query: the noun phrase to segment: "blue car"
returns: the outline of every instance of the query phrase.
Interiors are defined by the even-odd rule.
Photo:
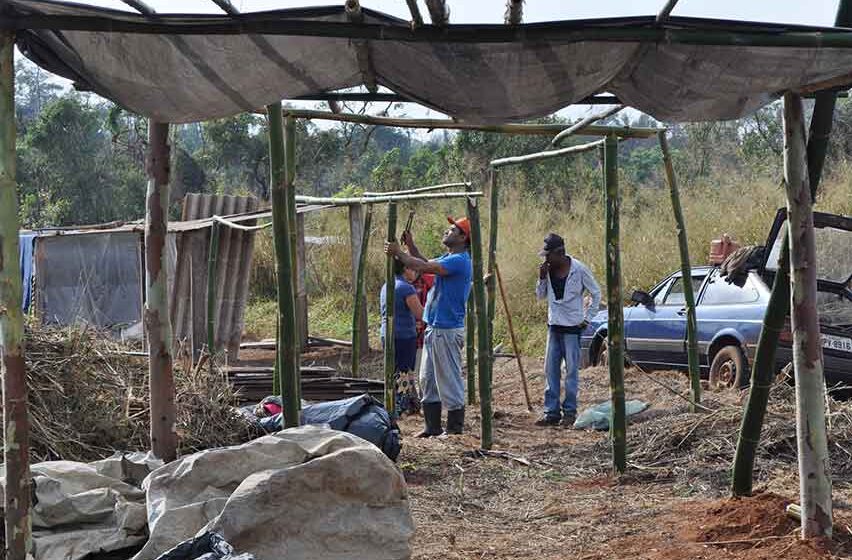
[[[714,386],[744,387],[749,383],[750,370],[777,267],[787,214],[783,209],[778,212],[763,252],[759,266],[748,272],[741,286],[727,281],[716,266],[698,266],[691,269],[690,280],[696,299],[697,337],[702,376]],[[826,382],[830,386],[852,386],[852,292],[850,288],[852,277],[852,218],[814,212],[817,246],[818,280],[818,302]],[[646,369],[687,370],[686,317],[683,274],[679,270],[669,275],[647,292],[637,291],[631,295],[632,305],[624,308],[625,348],[628,361]],[[584,364],[604,364],[607,359],[607,311],[602,311],[595,315],[581,337],[581,356]],[[788,320],[780,338],[776,359],[777,372],[792,360],[791,335]]]

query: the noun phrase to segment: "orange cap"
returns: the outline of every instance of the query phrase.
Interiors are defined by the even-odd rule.
[[[467,237],[470,238],[470,223],[468,218],[464,217],[457,219],[448,216],[448,222],[454,225],[464,232]]]

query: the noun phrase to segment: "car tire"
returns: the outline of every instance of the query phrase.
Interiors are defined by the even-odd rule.
[[[710,366],[709,376],[708,380],[710,388],[716,390],[722,390],[732,388],[739,389],[745,387],[748,383],[747,365],[745,357],[740,347],[736,345],[729,345],[721,348],[714,356]]]

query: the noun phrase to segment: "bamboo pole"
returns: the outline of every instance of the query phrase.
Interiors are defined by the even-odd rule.
[[[366,322],[366,303],[364,289],[364,278],[366,267],[373,207],[368,205],[362,228],[362,235],[360,241],[360,248],[358,254],[352,327],[352,334],[351,372],[354,377],[358,377],[360,369],[360,362],[362,347],[362,339],[368,335],[363,326]]]
[[[516,156],[492,160],[489,165],[493,168],[497,168],[505,166],[526,163],[586,152],[594,150],[603,144],[603,140],[598,140],[593,142],[565,148],[544,151],[520,156]]]
[[[667,20],[679,0],[667,0],[663,8],[661,9],[656,18],[656,23],[660,24]]]
[[[507,319],[507,323],[511,341],[517,362],[526,404],[528,411],[533,411],[526,376],[524,370],[519,347],[515,334],[512,317],[508,304],[508,302],[500,272],[499,266],[495,264],[495,272],[505,313]]]
[[[790,300],[789,255],[789,237],[786,232],[787,223],[779,261],[755,354],[752,368],[749,392],[741,424],[732,470],[732,496],[750,496],[752,492],[754,462],[772,385],[775,378],[775,359],[779,335],[784,326],[784,321],[789,312]]]
[[[282,400],[284,405],[284,428],[296,427],[300,424],[299,413],[300,409],[299,394],[299,374],[298,370],[296,320],[293,267],[293,255],[291,251],[290,230],[296,226],[290,222],[288,203],[290,185],[287,176],[283,120],[281,116],[281,102],[266,106],[269,113],[269,139],[273,235],[276,258],[278,313],[278,341],[276,348]]]
[[[492,433],[492,416],[491,380],[489,373],[489,360],[492,350],[489,345],[489,331],[487,321],[486,304],[485,285],[483,273],[482,239],[478,201],[474,198],[468,198],[468,216],[471,226],[471,248],[473,268],[473,291],[477,313],[477,333],[478,349],[477,353],[478,369],[478,378],[481,418],[481,439],[480,444],[482,449],[491,449],[493,444]]]
[[[359,265],[361,258],[361,251],[362,239],[366,231],[368,236],[370,228],[365,226],[364,208],[370,209],[373,206],[368,206],[353,204],[348,206],[348,213],[350,238],[352,276],[352,284],[353,288],[358,283]],[[366,298],[362,298],[358,311],[358,331],[365,334],[359,340],[359,356],[367,354],[369,350],[368,323]],[[355,332],[353,328],[353,337]]]
[[[409,10],[412,16],[412,23],[413,27],[418,27],[424,25],[424,21],[420,12],[419,8],[417,4],[417,0],[406,0]]]
[[[395,296],[395,290],[394,257],[389,254],[386,258],[386,273],[385,296],[386,305],[384,347],[384,362],[385,386],[384,390],[385,408],[392,417],[396,415],[395,406],[395,395],[396,391],[394,382],[395,366],[394,314]],[[388,205],[388,217],[387,242],[396,242],[397,212],[397,206],[393,202]]]
[[[520,135],[535,135],[552,136],[564,130],[565,126],[561,124],[526,124],[514,123],[495,125],[464,123],[449,119],[418,119],[383,117],[345,113],[338,114],[322,111],[295,109],[288,109],[287,114],[300,118],[348,122],[371,126],[387,126],[399,128],[415,128],[465,130]],[[660,129],[656,128],[615,127],[607,126],[590,125],[574,133],[578,135],[605,136],[613,134],[621,138],[647,138],[654,137]]]
[[[294,352],[295,365],[293,370],[295,374],[293,386],[297,411],[301,412],[301,360],[302,332],[300,326],[302,313],[299,308],[298,289],[299,284],[298,255],[298,232],[297,204],[295,199],[296,151],[296,142],[295,137],[296,129],[294,117],[286,116],[283,123],[284,149],[284,173],[288,219],[288,237],[290,246],[291,264],[291,284],[293,293],[295,318],[294,318],[296,334],[294,335],[296,346]]]
[[[0,311],[0,356],[2,363],[4,439],[3,456],[5,467],[4,517],[5,557],[10,560],[25,560],[32,551],[30,510],[32,487],[29,463],[29,420],[25,361],[24,356],[24,320],[21,307],[22,287],[19,254],[19,226],[16,175],[16,134],[14,88],[14,67],[13,52],[15,40],[14,32],[0,30],[0,115],[3,119],[0,134]]]
[[[476,324],[475,297],[472,292],[468,298],[466,316],[466,352],[467,382],[466,386],[467,392],[467,401],[469,405],[476,405]]]
[[[450,14],[449,9],[446,5],[444,0],[425,0],[432,23],[436,26],[448,26]]]
[[[470,184],[466,182],[456,182],[454,183],[450,183],[434,185],[412,189],[386,192],[364,192],[363,197],[382,197],[415,194],[440,190],[444,190],[448,188],[463,188]]]
[[[151,441],[152,450],[155,455],[166,462],[175,460],[177,452],[175,393],[171,350],[172,345],[168,306],[167,255],[165,248],[168,216],[169,188],[169,163],[168,124],[149,121],[147,170],[149,176],[146,200],[145,237],[146,291],[145,320],[149,350]]]
[[[490,170],[489,215],[489,233],[488,256],[488,265],[486,279],[487,311],[487,317],[489,348],[492,349],[489,359],[489,378],[493,369],[494,358],[493,353],[494,341],[493,324],[496,311],[496,296],[495,283],[496,254],[499,220],[498,214],[499,198],[499,183],[496,169]]]
[[[606,202],[606,251],[608,314],[608,362],[612,403],[610,429],[613,457],[613,469],[622,474],[626,468],[626,417],[625,410],[623,328],[622,291],[620,253],[620,197],[618,188],[617,141],[615,137],[609,136],[605,140],[605,155],[604,159]]]
[[[506,0],[506,10],[504,14],[504,23],[507,25],[521,25],[523,18],[523,4],[524,0]]]
[[[623,109],[625,105],[617,105],[600,113],[589,116],[575,123],[568,128],[558,133],[551,141],[551,145],[557,146],[566,138],[577,133],[578,130],[581,130],[597,121],[604,119],[617,113]]]
[[[407,201],[457,198],[480,197],[485,195],[481,192],[454,192],[452,193],[429,193],[409,195],[379,196],[363,197],[341,198],[328,197],[296,196],[296,202],[299,203],[334,206],[364,205]]]
[[[215,215],[211,227],[210,241],[208,255],[207,284],[207,336],[208,354],[211,360],[211,364],[216,352],[215,339],[215,331],[217,303],[217,272],[221,224],[216,219]]]
[[[804,119],[801,96],[786,92],[784,99],[785,159],[785,184],[787,197],[791,271],[791,318],[793,334],[793,351],[797,404],[797,431],[800,489],[800,499],[802,510],[802,538],[821,536],[831,537],[832,531],[831,483],[825,419],[825,390],[819,324],[816,309],[817,289],[816,254],[811,195],[807,171]]]
[[[685,222],[681,206],[677,182],[665,132],[660,132],[658,136],[663,158],[666,175],[669,185],[673,212],[677,228],[677,234],[680,256],[686,313],[686,325],[688,368],[691,388],[691,412],[696,413],[701,400],[700,367],[697,338],[697,323],[694,292],[691,280],[691,266],[688,248],[688,242]]]

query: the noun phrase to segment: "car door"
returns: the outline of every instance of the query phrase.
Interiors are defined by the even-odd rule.
[[[685,341],[686,335],[686,312],[682,273],[675,273],[670,279],[663,283],[651,294],[654,298],[654,305],[639,305],[633,308],[625,325],[625,336],[628,355],[633,362],[652,368],[685,367],[687,362]],[[692,272],[693,292],[697,295],[707,272]]]

